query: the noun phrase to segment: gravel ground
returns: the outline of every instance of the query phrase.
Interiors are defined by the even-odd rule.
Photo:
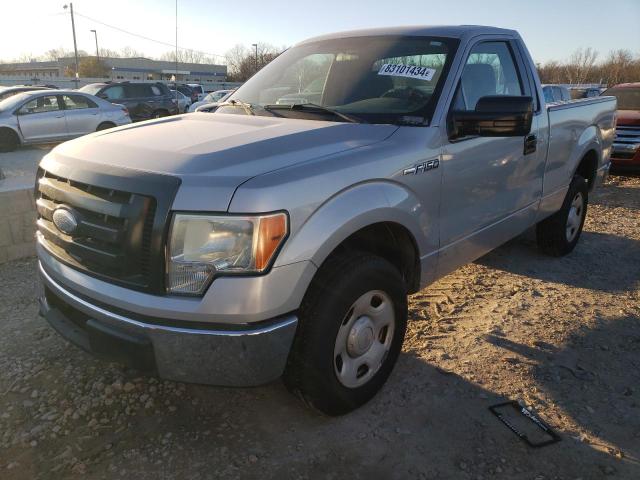
[[[0,169],[6,178],[17,177],[24,177],[35,178],[37,166],[42,158],[52,150],[52,145],[41,145],[30,147],[22,147],[13,152],[5,153],[0,153]]]
[[[592,200],[581,243],[570,256],[557,260],[538,253],[529,232],[412,297],[408,335],[397,368],[382,392],[366,406],[343,418],[325,418],[307,410],[278,383],[251,389],[217,388],[160,381],[116,365],[99,362],[62,340],[38,317],[34,296],[35,259],[0,265],[0,479],[84,478],[191,479],[221,478],[424,479],[640,479],[640,178],[614,177]],[[488,406],[508,399],[522,399],[559,430],[563,441],[540,449],[530,449],[489,413]]]

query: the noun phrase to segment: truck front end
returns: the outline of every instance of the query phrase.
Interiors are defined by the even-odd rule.
[[[175,212],[176,198],[182,182],[179,177],[72,160],[55,150],[41,162],[36,186],[38,267],[42,288],[39,300],[41,315],[66,339],[95,355],[173,380],[222,385],[255,385],[277,379],[282,373],[297,324],[290,302],[301,276],[313,274],[308,264],[303,264],[273,268],[273,258],[287,236],[288,220],[286,213],[248,216],[208,215],[203,212]],[[270,270],[270,275],[258,275]]]

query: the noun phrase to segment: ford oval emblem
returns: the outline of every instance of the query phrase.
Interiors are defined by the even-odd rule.
[[[53,213],[52,219],[55,226],[63,233],[70,235],[75,232],[78,226],[78,222],[76,218],[73,213],[65,208],[57,208]]]

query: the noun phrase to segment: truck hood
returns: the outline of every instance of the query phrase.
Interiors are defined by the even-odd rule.
[[[617,124],[625,126],[636,126],[640,125],[640,111],[634,110],[617,110]]]
[[[95,133],[63,144],[55,148],[43,161],[43,169],[53,162],[86,169],[91,169],[90,162],[123,169],[124,175],[135,175],[135,171],[145,171],[180,177],[181,185],[174,203],[174,209],[220,211],[227,210],[235,189],[250,178],[285,167],[367,145],[384,140],[398,129],[394,125],[359,124],[228,114],[193,113],[185,115],[138,123]]]

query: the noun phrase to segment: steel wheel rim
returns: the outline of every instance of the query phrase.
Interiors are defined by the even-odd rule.
[[[566,238],[568,242],[573,241],[577,235],[581,225],[584,212],[584,204],[582,192],[578,192],[574,197],[571,203],[567,219],[566,230]]]
[[[364,385],[377,373],[387,357],[394,337],[396,320],[394,306],[388,294],[379,290],[371,290],[362,295],[351,305],[342,321],[335,340],[333,361],[334,365],[334,371],[339,382],[347,388],[356,388]]]

